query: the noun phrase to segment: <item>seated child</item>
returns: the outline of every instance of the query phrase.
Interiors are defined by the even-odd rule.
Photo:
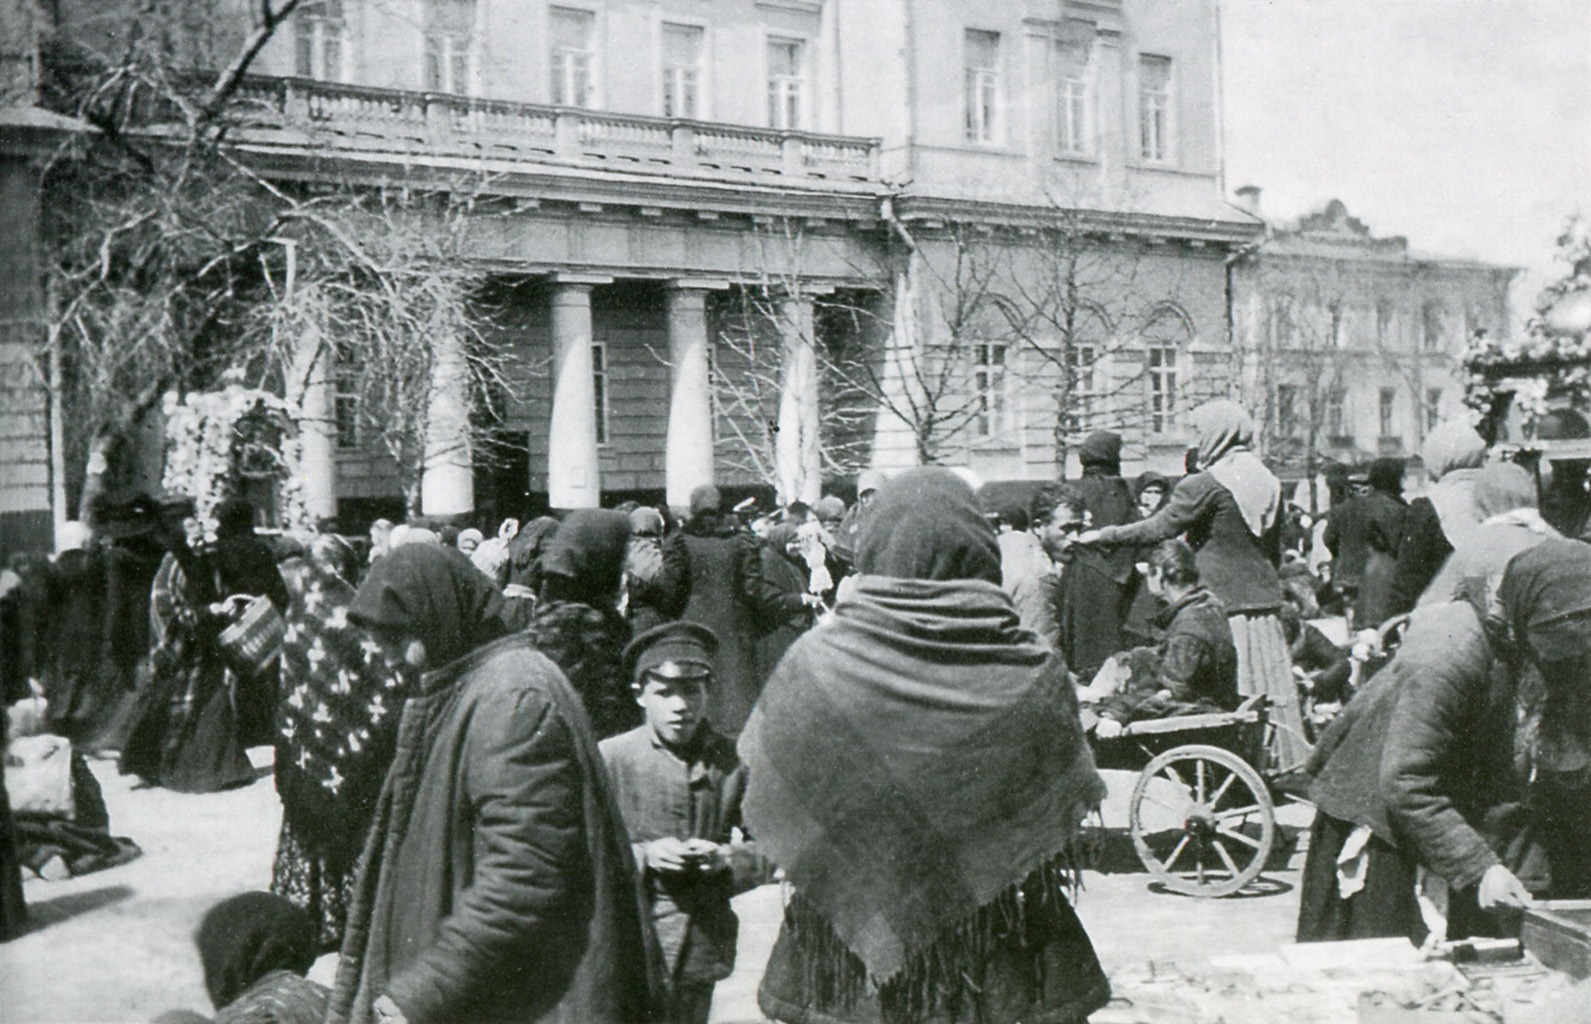
[[[1120,690],[1096,705],[1092,712],[1099,718],[1095,734],[1108,738],[1132,721],[1235,709],[1240,701],[1237,686],[1237,653],[1225,610],[1217,598],[1201,585],[1193,550],[1181,540],[1171,539],[1156,545],[1143,574],[1147,588],[1163,605],[1155,624],[1164,630],[1163,640],[1154,648],[1136,648],[1117,658],[1130,667],[1130,675]]]
[[[1284,602],[1279,614],[1284,636],[1288,642],[1292,664],[1301,689],[1311,695],[1317,702],[1341,704],[1348,698],[1351,667],[1348,655],[1315,627],[1305,620],[1299,606],[1289,599]]]
[[[317,930],[308,913],[279,896],[264,892],[248,892],[222,901],[206,912],[195,935],[207,989],[217,1013],[213,1024],[319,1024],[326,1015],[329,990],[304,977],[316,960]],[[174,1011],[156,1019],[164,1024],[183,1024],[203,1018],[185,1011]]]
[[[663,954],[669,1002],[664,1019],[675,1024],[705,1024],[716,982],[730,975],[734,965],[739,921],[730,906],[731,897],[768,879],[767,866],[751,844],[736,840],[747,776],[732,742],[714,731],[705,719],[717,638],[709,629],[693,623],[670,622],[643,632],[625,649],[624,659],[646,723],[600,744],[641,874],[648,912]]]

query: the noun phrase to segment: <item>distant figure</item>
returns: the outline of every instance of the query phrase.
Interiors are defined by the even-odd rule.
[[[1560,539],[1560,534],[1548,524],[1540,512],[1537,485],[1531,473],[1515,463],[1499,462],[1486,465],[1474,478],[1473,493],[1479,523],[1454,530],[1454,549],[1418,601],[1419,606],[1459,599],[1475,582],[1501,573],[1513,556],[1546,540]]]
[[[1322,542],[1330,553],[1333,567],[1332,578],[1335,589],[1341,595],[1344,606],[1351,611],[1358,606],[1358,596],[1369,552],[1368,496],[1370,492],[1367,476],[1349,475],[1344,498],[1334,503],[1326,514]]]
[[[1132,546],[1120,545],[1106,548],[1079,548],[1060,577],[1057,604],[1057,619],[1061,648],[1072,671],[1081,679],[1090,680],[1108,658],[1124,648],[1121,631],[1131,606],[1137,552]],[[1129,487],[1120,476],[1121,436],[1109,431],[1095,431],[1085,439],[1078,452],[1083,471],[1081,479],[1067,484],[1082,499],[1087,527],[1096,530],[1124,525],[1137,520],[1137,510]]]
[[[1405,528],[1407,508],[1402,496],[1403,459],[1399,458],[1381,458],[1372,463],[1369,473],[1369,491],[1362,499],[1366,533],[1366,556],[1352,623],[1357,629],[1374,629],[1393,614],[1392,590],[1394,586],[1399,545]]]
[[[730,741],[712,730],[706,716],[716,638],[706,628],[690,623],[668,623],[637,637],[625,652],[635,696],[645,715],[644,725],[601,742],[601,749],[635,853],[650,921],[661,947],[669,1003],[662,1019],[672,1024],[706,1024],[716,982],[732,974],[739,923],[730,904],[731,897],[754,886],[770,872],[752,844],[737,840],[747,775]]]
[[[633,635],[639,635],[658,625],[677,618],[688,599],[689,559],[684,545],[679,543],[665,544],[666,523],[663,514],[655,507],[638,507],[630,512],[631,532],[626,559],[627,614]]]

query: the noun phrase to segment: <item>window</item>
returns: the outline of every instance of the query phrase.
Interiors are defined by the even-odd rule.
[[[1000,33],[968,29],[964,38],[965,96],[965,136],[968,141],[983,144],[991,144],[997,141],[997,128],[1000,76]]]
[[[593,342],[592,353],[595,434],[597,445],[606,445],[609,440],[609,404],[608,367],[605,342]]]
[[[993,342],[979,342],[973,346],[974,368],[974,422],[977,435],[983,437],[994,436],[1007,429],[1010,410],[1006,364],[1007,349],[1005,345]]]
[[[663,28],[663,115],[669,117],[694,119],[702,116],[700,101],[702,56],[704,51],[705,30],[697,26],[665,24]]]
[[[1330,335],[1329,339],[1331,347],[1335,349],[1341,349],[1346,346],[1347,330],[1347,317],[1344,307],[1339,303],[1333,302],[1328,305],[1329,325]]]
[[[1395,346],[1396,340],[1396,309],[1391,303],[1382,302],[1377,304],[1376,311],[1376,338],[1378,346],[1382,348],[1387,348]]]
[[[1446,318],[1445,311],[1439,303],[1429,302],[1422,308],[1422,349],[1427,352],[1439,352],[1443,350],[1446,327]]]
[[[551,30],[551,95],[553,104],[578,107],[590,107],[594,105],[593,73],[595,17],[591,12],[554,8],[550,10]]]
[[[781,39],[769,39],[767,47],[769,119],[770,126],[777,129],[799,129],[803,124],[804,59],[805,44],[801,40]]]
[[[1295,438],[1299,432],[1299,386],[1290,384],[1281,384],[1276,388],[1276,419],[1278,436],[1284,438]]]
[[[1397,435],[1396,422],[1396,389],[1391,387],[1384,387],[1379,390],[1379,435],[1383,438],[1390,438]]]
[[[1441,388],[1432,387],[1425,390],[1424,426],[1426,431],[1434,429],[1440,421],[1443,392]]]
[[[1284,350],[1292,347],[1294,340],[1294,327],[1290,303],[1284,299],[1276,302],[1272,307],[1271,316],[1271,341],[1273,348]]]
[[[1177,348],[1172,345],[1151,345],[1148,350],[1147,361],[1150,389],[1150,426],[1153,433],[1166,433],[1174,427],[1177,413]]]
[[[346,52],[346,24],[344,19],[343,0],[313,0],[301,7],[295,21],[296,74],[301,77],[332,81],[342,81],[346,76],[345,56]]]
[[[333,376],[333,418],[337,447],[344,450],[357,449],[360,445],[359,414],[359,396],[360,384],[358,363],[351,350],[341,346],[336,349]]]
[[[1068,433],[1083,434],[1091,429],[1098,392],[1096,373],[1099,350],[1095,345],[1074,343],[1066,354],[1072,382],[1069,409],[1064,418],[1064,428]]]
[[[1059,152],[1070,155],[1087,155],[1092,149],[1091,80],[1092,32],[1090,25],[1088,33],[1078,32],[1074,38],[1057,39],[1056,44],[1057,87],[1056,104],[1056,147]]]
[[[1333,387],[1326,392],[1324,399],[1324,417],[1327,435],[1332,438],[1341,438],[1346,435],[1345,392],[1341,387]]]
[[[1139,91],[1140,157],[1147,162],[1169,162],[1172,158],[1171,138],[1172,124],[1172,63],[1170,57],[1147,55],[1141,55],[1139,59]]]
[[[429,91],[464,94],[470,92],[473,46],[472,42],[475,17],[475,0],[430,0],[426,14],[426,87]]]

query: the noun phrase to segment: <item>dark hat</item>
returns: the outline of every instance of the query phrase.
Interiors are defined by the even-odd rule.
[[[718,639],[711,629],[696,623],[676,621],[659,625],[640,634],[624,649],[623,658],[628,673],[634,684],[640,684],[646,674],[653,673],[667,679],[711,677],[714,665],[713,655],[718,646]]]
[[[722,506],[722,499],[721,494],[717,487],[711,484],[702,484],[692,490],[689,499],[689,508],[692,515],[698,515],[708,512],[720,511]]]

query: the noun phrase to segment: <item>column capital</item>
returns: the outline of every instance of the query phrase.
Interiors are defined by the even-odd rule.
[[[555,272],[548,275],[548,280],[555,285],[594,286],[611,285],[615,280],[613,276],[596,274],[568,272]]]
[[[726,290],[730,287],[730,283],[727,279],[707,278],[674,278],[665,282],[665,287],[670,290],[688,291],[686,290],[719,291]]]

